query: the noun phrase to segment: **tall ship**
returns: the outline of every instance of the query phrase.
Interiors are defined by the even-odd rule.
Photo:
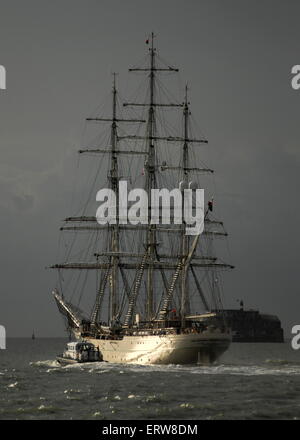
[[[78,151],[81,156],[87,156],[85,164],[88,170],[82,174],[84,190],[82,206],[77,207],[76,215],[66,218],[61,228],[63,247],[66,252],[63,262],[50,267],[58,271],[58,282],[53,294],[59,310],[65,319],[68,331],[78,340],[93,344],[99,350],[104,361],[115,363],[158,364],[212,364],[227,350],[231,342],[231,332],[226,323],[222,306],[220,272],[234,267],[217,258],[214,244],[216,239],[227,236],[223,222],[214,217],[213,201],[211,197],[205,201],[202,211],[202,230],[193,235],[187,233],[188,224],[183,214],[181,225],[175,219],[175,202],[170,198],[169,208],[170,216],[165,222],[162,206],[154,221],[152,216],[151,195],[153,190],[178,190],[183,197],[187,189],[197,190],[204,187],[204,180],[214,172],[201,161],[201,152],[208,142],[203,136],[195,137],[192,128],[192,118],[187,86],[183,89],[181,98],[176,100],[164,84],[164,80],[177,75],[178,69],[163,60],[154,46],[154,33],[147,41],[147,55],[141,64],[128,70],[143,78],[139,90],[141,99],[136,92],[130,101],[125,103],[116,87],[116,74],[114,74],[111,101],[112,114],[107,116],[99,108],[86,121],[87,130],[92,127],[95,135]],[[133,195],[137,187],[143,189],[148,196],[148,205],[143,207],[139,198],[128,200],[128,212],[140,213],[139,220],[130,222],[121,209],[127,196],[120,188],[122,182]],[[107,187],[115,197],[106,199],[107,211],[115,212],[115,220],[104,223],[99,220],[96,198],[97,190]],[[191,202],[193,212],[197,209],[194,195]],[[184,213],[185,198],[180,210]],[[83,307],[90,312],[82,312]]]

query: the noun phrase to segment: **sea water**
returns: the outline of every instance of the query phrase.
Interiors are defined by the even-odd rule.
[[[0,419],[92,419],[96,420],[131,419],[157,420],[168,419],[187,419],[191,420],[216,419],[300,419],[300,351],[293,350],[290,343],[278,344],[249,344],[233,343],[230,348],[214,366],[206,366],[186,365],[152,366],[100,363],[75,364],[63,367],[56,362],[56,355],[62,352],[68,340],[61,338],[38,338],[34,340],[21,338],[8,340],[6,350],[0,350]]]

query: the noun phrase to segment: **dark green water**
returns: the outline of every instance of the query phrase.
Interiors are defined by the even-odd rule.
[[[63,339],[8,339],[6,350],[0,350],[0,419],[195,419],[300,419],[300,351],[293,351],[289,343],[281,344],[232,344],[230,349],[221,359],[219,363],[211,367],[185,366],[143,366],[108,364],[107,363],[76,365],[61,368],[54,359],[64,348],[67,341]]]

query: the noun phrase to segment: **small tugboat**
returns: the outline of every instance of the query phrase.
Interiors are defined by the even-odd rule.
[[[99,350],[99,348],[97,348],[91,343],[82,341],[80,342],[71,342],[67,344],[67,349],[63,353],[63,354],[57,357],[57,361],[62,365],[89,362],[98,362],[102,361],[102,355]]]

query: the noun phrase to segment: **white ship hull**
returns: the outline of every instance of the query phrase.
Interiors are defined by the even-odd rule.
[[[150,364],[193,364],[197,363],[204,364],[210,364],[217,360],[229,347],[231,340],[231,335],[227,333],[222,333],[218,331],[205,331],[199,334],[162,335],[136,336],[126,336],[122,339],[103,339],[85,338],[86,341],[90,342],[100,349],[104,361],[115,363]],[[81,336],[77,334],[78,339]]]

